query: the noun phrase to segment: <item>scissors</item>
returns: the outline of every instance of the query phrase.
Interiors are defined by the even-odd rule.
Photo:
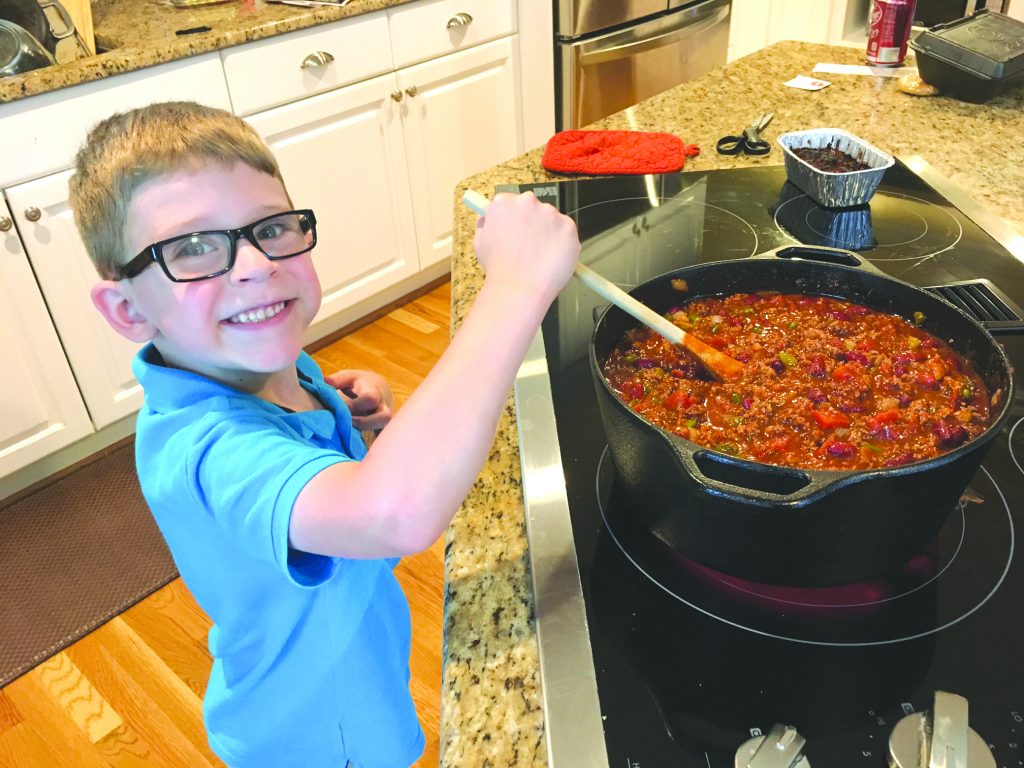
[[[760,133],[771,121],[774,113],[762,113],[753,124],[743,129],[742,135],[727,135],[718,140],[716,147],[718,153],[726,155],[734,155],[742,152],[747,155],[764,155],[770,153],[770,144],[760,138]]]

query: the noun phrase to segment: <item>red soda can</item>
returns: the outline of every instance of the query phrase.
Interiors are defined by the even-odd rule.
[[[866,58],[869,63],[878,66],[898,66],[904,62],[916,4],[916,0],[873,0],[869,19]]]

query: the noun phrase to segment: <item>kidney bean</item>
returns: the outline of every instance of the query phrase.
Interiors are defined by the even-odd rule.
[[[916,458],[912,452],[906,451],[884,462],[886,467],[893,467],[900,466],[914,462]]]
[[[947,449],[953,448],[963,443],[970,436],[964,425],[944,419],[937,422],[933,428],[933,432],[940,447]]]
[[[826,377],[825,363],[823,355],[819,354],[812,354],[809,359],[810,365],[807,373],[813,378],[821,379]]]
[[[807,396],[813,403],[818,404],[827,400],[827,397],[821,389],[815,387],[807,390]]]
[[[893,363],[906,364],[919,361],[923,359],[923,355],[916,351],[902,351],[892,355]]]
[[[896,438],[896,432],[890,424],[883,424],[869,430],[869,434],[873,437],[880,439],[891,440]]]
[[[828,453],[833,456],[839,458],[847,458],[854,455],[857,451],[856,447],[851,443],[843,441],[834,441],[828,444],[827,449]]]

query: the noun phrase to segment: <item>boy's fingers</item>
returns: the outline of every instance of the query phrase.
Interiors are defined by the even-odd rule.
[[[369,395],[362,395],[351,399],[348,405],[352,412],[361,415],[368,415],[377,411],[380,406],[380,400],[378,397]]]
[[[389,423],[391,414],[374,414],[358,416],[354,415],[352,421],[355,428],[359,430],[372,430],[381,429]]]

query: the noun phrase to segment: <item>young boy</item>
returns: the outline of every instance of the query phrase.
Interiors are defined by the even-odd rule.
[[[214,661],[203,705],[210,747],[233,768],[409,766],[425,746],[408,689],[410,628],[407,604],[391,571],[398,558],[430,546],[445,528],[482,467],[518,365],[548,306],[572,274],[580,246],[573,222],[531,196],[498,195],[479,225],[474,245],[486,277],[473,306],[440,361],[393,419],[391,391],[379,375],[347,370],[325,379],[301,345],[301,335],[318,310],[322,294],[310,256],[316,241],[316,215],[293,205],[272,154],[251,128],[231,114],[190,103],[162,103],[114,116],[94,127],[76,158],[70,200],[81,235],[102,279],[92,289],[93,303],[117,332],[144,345],[133,364],[146,396],[137,424],[137,465],[142,489],[188,587],[213,621],[208,642]],[[356,430],[387,425],[368,452]]]

